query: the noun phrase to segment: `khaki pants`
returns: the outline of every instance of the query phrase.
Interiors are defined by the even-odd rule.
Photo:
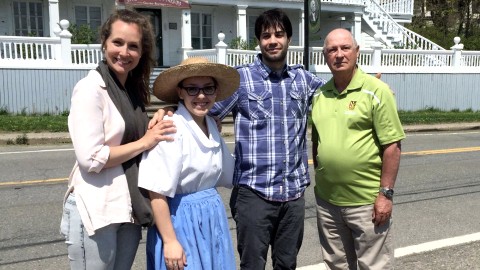
[[[327,269],[349,270],[362,269],[380,270],[383,269],[393,269],[393,262],[394,254],[392,237],[391,233],[392,217],[389,223],[380,226],[375,226],[372,220],[373,205],[346,207],[335,206],[317,197],[317,225],[319,233],[322,250],[322,255]]]

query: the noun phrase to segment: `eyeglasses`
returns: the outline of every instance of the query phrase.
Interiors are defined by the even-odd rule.
[[[195,87],[187,87],[181,86],[179,87],[185,90],[189,96],[196,96],[198,95],[200,91],[202,91],[204,95],[213,95],[215,94],[217,89],[216,86]]]

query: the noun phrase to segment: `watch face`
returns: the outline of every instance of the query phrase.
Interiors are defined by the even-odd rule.
[[[392,190],[394,189],[391,189],[381,188],[380,191],[384,196],[390,199],[393,198],[394,191]]]

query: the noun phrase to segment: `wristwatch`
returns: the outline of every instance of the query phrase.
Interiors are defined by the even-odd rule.
[[[394,190],[389,188],[381,187],[379,190],[380,194],[381,193],[387,198],[391,200],[393,199],[394,191]]]

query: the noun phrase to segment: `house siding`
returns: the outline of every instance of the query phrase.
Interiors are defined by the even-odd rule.
[[[28,114],[35,113],[42,113],[59,114],[70,109],[70,105],[71,93],[76,82],[85,76],[89,70],[68,69],[0,69],[0,108],[5,109],[12,113],[20,113],[24,112]]]
[[[403,73],[382,73],[382,81],[388,84],[395,94],[398,110],[411,111],[433,108],[449,111],[454,109],[463,110],[471,109],[475,111],[480,110],[480,91],[478,91],[478,86],[480,82],[480,77],[478,73]],[[328,80],[332,77],[331,73],[316,73],[320,77]],[[382,70],[377,71],[382,72]]]
[[[5,109],[12,113],[43,113],[58,114],[69,110],[72,90],[77,81],[86,76],[89,70],[83,69],[22,69],[2,68],[0,72],[0,108]],[[457,109],[462,110],[471,109],[476,111],[480,109],[480,91],[476,90],[480,82],[480,76],[476,73],[383,73],[382,78],[395,92],[397,104],[399,110],[413,111],[428,108],[435,108],[443,110],[450,110]],[[328,80],[332,75],[328,72],[318,72],[318,76]]]

